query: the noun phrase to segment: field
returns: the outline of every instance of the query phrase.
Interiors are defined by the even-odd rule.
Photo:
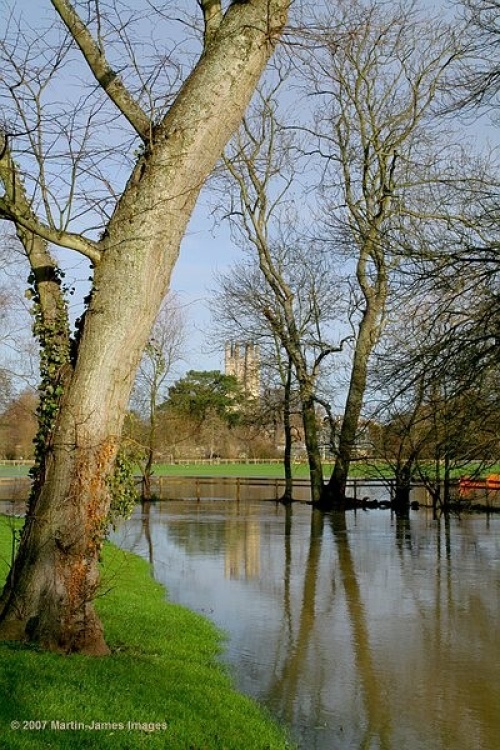
[[[195,462],[187,461],[174,464],[156,464],[154,470],[155,476],[183,476],[258,477],[283,478],[285,473],[281,461],[264,462],[250,460],[238,462],[222,459],[215,459]],[[387,463],[382,460],[371,461],[359,460],[351,463],[350,478],[390,478],[393,474],[393,470]],[[0,478],[10,478],[27,476],[29,469],[29,465],[15,465],[11,462],[0,464]],[[471,464],[452,470],[452,478],[468,475],[473,475],[478,469],[478,464]],[[297,478],[308,478],[308,467],[305,461],[293,463],[293,476]],[[481,468],[480,475],[485,476],[491,473],[500,473],[500,462],[485,468]],[[329,477],[332,469],[332,463],[324,462],[323,467],[325,479]],[[433,475],[434,468],[431,462],[424,467],[429,476]]]

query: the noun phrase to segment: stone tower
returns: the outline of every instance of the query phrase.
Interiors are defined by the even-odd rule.
[[[244,344],[237,342],[226,342],[225,349],[225,375],[235,376],[242,386],[247,399],[258,400],[260,393],[260,359],[258,346],[252,342],[248,342]]]

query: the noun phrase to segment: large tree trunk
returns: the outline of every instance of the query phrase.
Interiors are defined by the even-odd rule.
[[[292,365],[289,359],[287,365],[287,375],[284,388],[283,420],[285,445],[284,452],[284,462],[285,488],[281,501],[285,504],[291,503],[293,498],[292,452],[292,436],[291,413],[291,395],[292,373]]]
[[[110,499],[106,481],[113,467],[122,426],[136,369],[167,287],[185,229],[201,186],[238,124],[285,21],[288,1],[273,0],[232,5],[216,34],[183,87],[164,121],[154,130],[152,142],[138,162],[100,244],[102,259],[95,271],[91,301],[87,311],[74,370],[66,387],[42,477],[31,501],[20,548],[1,599],[0,638],[34,640],[47,649],[100,654],[108,652],[101,626],[92,603],[99,583],[98,561]]]
[[[302,412],[304,432],[304,437],[308,459],[311,488],[311,502],[316,506],[320,501],[323,489],[323,477],[322,466],[318,436],[315,402],[311,395],[307,394],[301,394],[302,406]]]
[[[92,603],[98,584],[98,560],[109,504],[107,500],[106,476],[112,465],[116,449],[116,440],[110,438],[96,446],[88,434],[70,438],[66,446],[61,442],[55,447],[46,467],[47,474],[39,492],[31,500],[19,550],[2,597],[3,610],[0,637],[4,639],[32,640],[44,648],[66,652],[77,651],[94,654],[108,653],[101,627]]]
[[[398,517],[408,517],[410,508],[411,479],[412,469],[412,459],[405,461],[396,467],[395,476],[395,481],[394,496],[392,500],[392,506],[395,512]]]
[[[385,299],[382,294],[379,300],[375,297],[368,302],[360,326],[355,349],[348,392],[339,439],[338,449],[333,471],[329,481],[324,487],[319,504],[320,508],[327,511],[344,506],[346,501],[346,487],[350,465],[355,448],[357,432],[366,388],[369,359],[377,340],[377,334],[379,322]]]
[[[339,439],[338,451],[333,471],[328,484],[324,486],[318,507],[327,511],[346,506],[346,487],[351,460],[355,449],[357,431],[365,394],[370,356],[379,339],[387,294],[387,274],[380,231],[385,212],[390,203],[390,191],[382,197],[380,209],[374,218],[364,243],[360,250],[356,272],[357,280],[364,297],[365,305],[358,332],[351,371],[349,387]],[[370,265],[375,269],[375,279],[371,279]]]

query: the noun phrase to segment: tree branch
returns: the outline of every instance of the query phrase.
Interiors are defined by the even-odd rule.
[[[94,264],[98,264],[101,258],[101,253],[96,243],[79,235],[45,225],[35,215],[27,198],[23,184],[17,168],[9,149],[6,135],[2,132],[0,139],[0,180],[4,187],[5,193],[0,198],[0,218],[12,221],[17,227],[32,233],[48,242],[77,251],[90,259]]]
[[[354,340],[354,335],[350,335],[345,337],[341,340],[340,344],[336,346],[328,346],[324,347],[315,360],[313,366],[312,371],[315,377],[318,375],[320,365],[325,358],[331,354],[336,353],[342,352],[345,344]]]
[[[221,4],[220,0],[197,0],[203,14],[204,22],[204,48],[207,48],[214,38],[219,27],[223,17]]]
[[[86,239],[77,234],[49,227],[43,224],[32,214],[27,216],[22,214],[17,207],[12,205],[3,196],[0,200],[0,219],[10,219],[18,226],[40,237],[46,241],[78,252],[89,258],[93,263],[98,264],[101,258],[101,254],[97,247],[96,243]]]
[[[150,141],[152,124],[150,119],[130,93],[116,71],[112,69],[99,46],[68,0],[51,0],[52,4],[80,49],[92,73],[102,88],[132,126],[141,138],[146,142]]]

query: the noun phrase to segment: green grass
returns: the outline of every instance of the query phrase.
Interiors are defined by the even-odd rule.
[[[283,463],[264,463],[260,464],[244,463],[226,464],[185,463],[173,465],[169,464],[155,464],[155,476],[181,476],[259,477],[280,478],[284,477]],[[395,472],[387,463],[382,460],[368,462],[363,460],[351,462],[349,478],[392,478]],[[292,464],[293,476],[297,478],[309,478],[309,470],[306,462]],[[457,478],[467,474],[473,474],[478,465],[472,464],[452,471],[452,475]],[[500,473],[500,463],[481,471],[484,476],[491,473]],[[333,463],[323,462],[323,471],[325,478],[329,477],[333,467]],[[430,464],[426,469],[431,477],[433,473],[434,466]]]
[[[208,464],[204,463],[187,462],[178,464],[156,464],[154,470],[155,476],[170,476],[189,477],[193,476],[226,477],[257,477],[284,478],[284,471],[282,462],[255,464],[242,462],[233,464],[219,463]],[[382,460],[369,462],[361,460],[352,462],[350,472],[350,478],[391,478],[394,470]],[[27,476],[29,467],[25,466],[0,466],[0,478]],[[309,470],[306,462],[293,463],[293,477],[308,479]],[[472,475],[477,468],[477,464],[472,463],[467,466],[452,470],[452,477],[457,478],[468,474]],[[485,476],[491,473],[500,473],[500,462],[490,467],[481,470],[480,475]],[[329,477],[333,467],[332,463],[324,462],[323,469],[325,478]],[[429,476],[433,476],[434,468],[430,462],[427,469]]]
[[[165,590],[151,578],[148,564],[135,556],[107,544],[103,564],[103,594],[97,601],[112,654],[107,657],[59,656],[16,644],[0,643],[0,747],[4,750],[111,748],[115,750],[134,750],[138,748],[180,750],[276,750],[290,747],[283,731],[251,700],[236,692],[218,658],[222,645],[221,634],[209,621],[186,609],[165,601]],[[0,579],[4,581],[11,546],[10,521],[0,517]],[[121,723],[125,729],[56,729],[52,722],[81,722],[90,726],[93,721]],[[129,722],[166,724],[150,732],[126,728]],[[29,721],[47,722],[44,729],[30,728]],[[20,723],[19,729],[10,728],[13,721]]]
[[[282,463],[265,463],[259,464],[243,463],[227,464],[223,463],[219,464],[205,464],[188,463],[175,465],[165,464],[159,464],[155,465],[155,474],[159,476],[210,476],[233,477],[261,477],[280,478],[284,476],[284,471]],[[308,467],[304,464],[295,464],[293,468],[294,476],[308,478]]]

